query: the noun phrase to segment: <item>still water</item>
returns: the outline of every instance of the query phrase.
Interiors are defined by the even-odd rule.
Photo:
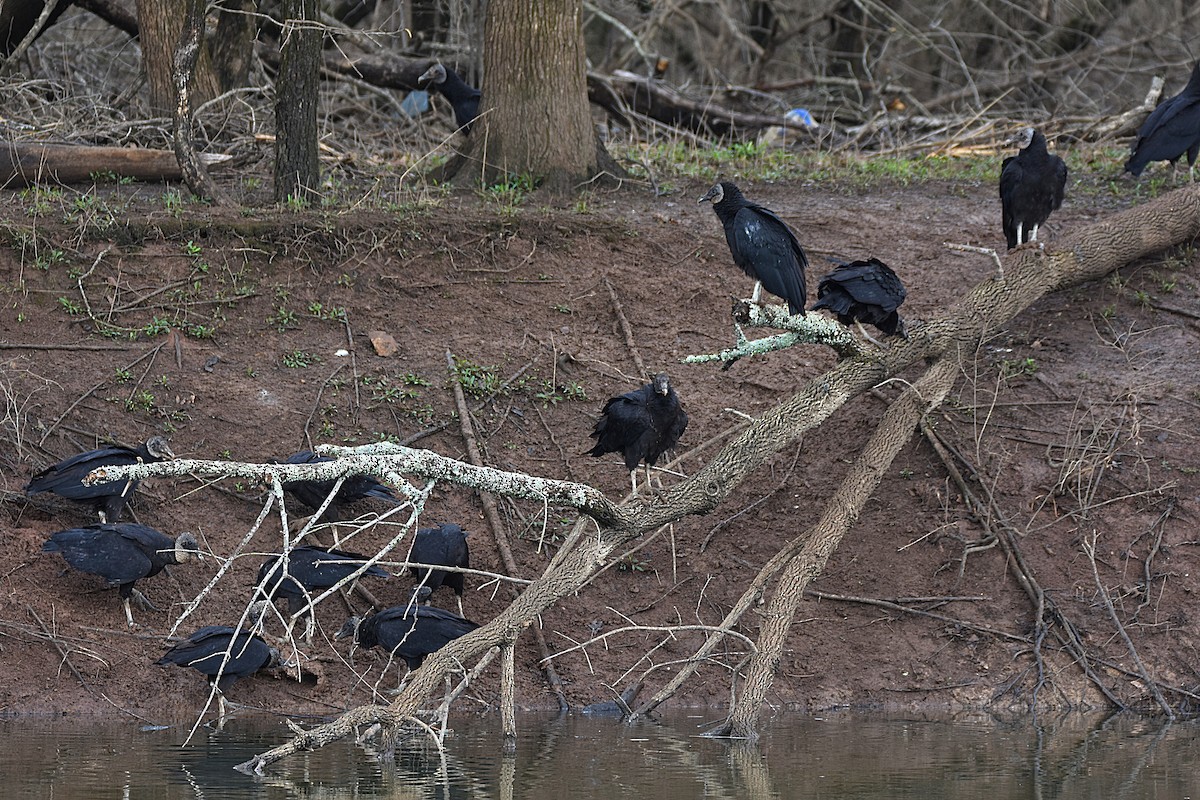
[[[1079,798],[1179,800],[1200,796],[1200,723],[1169,724],[1130,717],[1069,717],[1016,722],[908,719],[839,714],[820,717],[781,714],[767,725],[759,748],[748,748],[698,737],[710,717],[683,715],[631,727],[606,719],[525,716],[518,719],[520,734],[515,756],[506,759],[498,749],[498,718],[458,716],[443,755],[431,746],[412,745],[386,766],[356,745],[344,742],[276,763],[263,778],[241,775],[232,766],[287,738],[284,724],[275,718],[243,717],[227,721],[222,731],[202,726],[186,747],[190,722],[154,731],[132,722],[69,719],[0,721],[0,797],[74,798],[414,798],[652,798],[659,800],[703,798],[812,798],[830,800],[973,798]]]

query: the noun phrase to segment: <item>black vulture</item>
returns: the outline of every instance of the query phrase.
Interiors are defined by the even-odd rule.
[[[342,506],[366,498],[382,499],[393,503],[397,502],[393,490],[368,474],[355,474],[346,476],[326,511],[326,516],[331,519],[338,518]],[[323,480],[302,479],[283,482],[283,488],[304,505],[314,510],[318,510],[333,490],[336,480]],[[330,457],[320,456],[311,451],[305,450],[289,456],[284,463],[291,464],[307,464],[326,463],[336,460]]]
[[[1181,93],[1163,102],[1152,112],[1141,126],[1124,169],[1138,177],[1150,161],[1169,161],[1174,165],[1186,153],[1188,160],[1190,177],[1194,180],[1194,165],[1200,153],[1200,62],[1196,63],[1187,85]]]
[[[467,541],[467,532],[455,523],[445,523],[436,527],[422,528],[417,531],[409,554],[409,560],[416,563],[464,568],[469,568],[469,551]],[[422,579],[417,598],[425,602],[434,591],[443,586],[451,588],[457,597],[459,615],[463,617],[462,597],[465,587],[465,574],[460,572],[449,572],[428,568],[411,567],[411,574]]]
[[[367,648],[379,646],[389,653],[404,660],[409,671],[419,668],[424,658],[449,642],[477,629],[480,625],[435,607],[416,605],[404,605],[385,609],[361,620],[356,617],[349,618],[335,638],[347,638],[353,636],[358,645]]]
[[[359,570],[368,558],[358,554],[312,546],[298,546],[288,552],[286,574],[282,568],[283,556],[269,557],[261,566],[256,582],[255,596],[276,600],[287,599],[289,613],[294,615],[305,609],[313,596],[333,587]],[[364,575],[387,578],[389,573],[373,564],[364,571]],[[314,623],[310,612],[305,637],[311,642]]]
[[[166,439],[155,435],[136,447],[113,445],[78,454],[53,465],[35,474],[25,489],[28,494],[49,492],[74,501],[90,503],[99,515],[101,522],[119,522],[126,505],[137,487],[139,481],[112,482],[87,486],[82,481],[90,472],[100,467],[133,465],[140,463],[152,463],[175,458]]]
[[[608,400],[591,436],[598,441],[588,454],[598,457],[611,452],[621,452],[630,473],[633,493],[637,492],[635,475],[639,462],[646,461],[647,483],[649,483],[649,469],[664,452],[673,448],[687,428],[688,418],[666,374],[658,373],[651,382],[638,389]]]
[[[1061,158],[1048,152],[1044,135],[1032,127],[1025,127],[1006,143],[1017,145],[1020,149],[1019,155],[1006,157],[1002,163],[999,185],[999,190],[1002,207],[1002,222],[1008,249],[1037,239],[1037,231],[1053,211],[1062,206],[1067,178],[1067,167]]]
[[[427,85],[432,89],[443,95],[451,103],[457,126],[466,133],[470,133],[471,125],[478,113],[481,95],[480,90],[470,86],[453,70],[440,63],[436,63],[418,78],[418,86]]]
[[[715,212],[723,226],[728,245],[735,264],[757,281],[751,302],[758,302],[762,288],[787,300],[790,313],[803,315],[806,302],[805,271],[808,265],[806,254],[791,229],[772,211],[747,200],[733,183],[721,182],[714,185],[698,202],[712,201]]]
[[[128,624],[134,626],[130,605],[131,598],[143,609],[157,610],[135,586],[136,581],[156,575],[167,565],[183,563],[199,555],[197,541],[191,533],[183,532],[174,539],[150,527],[134,523],[101,523],[55,532],[43,545],[44,552],[59,552],[68,563],[77,570],[101,576],[110,586],[116,586],[123,601]]]
[[[818,288],[818,301],[812,309],[826,309],[832,312],[843,325],[867,323],[890,335],[905,335],[905,327],[896,310],[906,298],[906,291],[896,273],[880,260],[873,257],[866,261],[858,260],[837,266],[835,270],[821,279]]]
[[[205,626],[192,633],[188,638],[175,644],[155,664],[161,666],[172,664],[191,667],[207,677],[218,693],[219,717],[225,717],[225,702],[224,693],[237,680],[250,676],[262,669],[280,664],[279,653],[260,638],[245,629],[239,631],[231,626]]]

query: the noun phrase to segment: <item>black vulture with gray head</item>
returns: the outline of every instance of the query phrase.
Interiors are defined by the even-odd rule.
[[[239,631],[231,626],[204,626],[173,646],[154,663],[160,666],[174,664],[193,668],[208,678],[210,684],[218,690],[219,716],[225,717],[225,693],[233,683],[240,679],[251,676],[262,669],[278,665],[280,660],[278,651],[244,628]]]
[[[839,265],[833,272],[823,277],[818,286],[818,301],[812,309],[826,309],[832,312],[843,325],[871,324],[887,335],[905,335],[905,326],[896,311],[906,298],[906,291],[899,278],[893,270],[881,261],[873,257],[865,261],[858,260]]]
[[[359,570],[367,558],[361,555],[333,549],[305,545],[293,548],[287,555],[285,571],[283,555],[271,556],[261,565],[256,582],[255,597],[287,601],[289,613],[294,615],[305,609],[314,596],[337,585]],[[373,565],[363,571],[363,575],[386,578],[391,576],[379,566]],[[311,641],[314,625],[310,615],[305,638]]]
[[[112,445],[71,456],[35,474],[26,487],[26,492],[31,495],[48,492],[73,501],[90,504],[99,515],[101,522],[115,522],[119,521],[138,484],[136,480],[85,485],[82,480],[92,471],[100,467],[121,466],[158,462],[175,458],[166,439],[155,435],[136,447]]]
[[[59,531],[51,535],[42,548],[44,552],[58,552],[75,569],[103,577],[110,587],[117,587],[123,602],[128,624],[134,626],[130,605],[131,598],[143,609],[157,610],[134,585],[138,580],[155,576],[168,565],[184,563],[199,556],[197,541],[191,533],[181,533],[174,539],[150,527],[134,523],[102,523]]]
[[[1174,165],[1186,152],[1190,176],[1194,181],[1194,165],[1200,153],[1200,62],[1196,63],[1187,85],[1181,93],[1161,103],[1147,118],[1140,128],[1131,150],[1131,155],[1123,169],[1138,177],[1150,161],[1169,161]]]
[[[597,457],[613,452],[621,452],[630,475],[633,493],[637,492],[635,475],[639,463],[644,460],[649,483],[649,469],[663,453],[673,448],[685,431],[689,420],[667,375],[659,372],[652,381],[636,390],[608,399],[591,435],[597,442],[588,454]]]
[[[1002,205],[1002,225],[1009,249],[1037,239],[1038,228],[1045,223],[1051,213],[1062,206],[1068,171],[1061,157],[1048,153],[1045,136],[1031,126],[1022,129],[1006,143],[1020,147],[1019,155],[1006,157],[1002,163],[999,185],[999,192]]]
[[[715,213],[721,222],[734,263],[757,282],[751,300],[758,303],[762,288],[786,300],[791,314],[803,316],[806,302],[805,271],[808,265],[806,254],[792,230],[773,211],[747,200],[732,182],[719,182],[697,201],[712,202]]]
[[[435,607],[416,605],[406,605],[388,608],[362,619],[351,616],[335,637],[341,639],[353,636],[358,645],[365,648],[380,647],[387,652],[403,659],[410,671],[420,667],[424,658],[450,642],[478,628],[478,624]]]
[[[398,503],[392,490],[368,474],[354,474],[346,476],[326,511],[325,516],[331,519],[339,519],[342,506],[367,498],[384,500],[394,504]],[[299,479],[284,482],[282,488],[306,506],[314,510],[318,510],[333,490],[336,480]],[[305,450],[289,456],[284,463],[291,464],[309,464],[326,463],[336,460]]]
[[[450,103],[454,113],[456,125],[466,133],[470,133],[471,125],[478,113],[481,95],[480,90],[470,86],[453,70],[440,63],[436,63],[418,78],[417,86],[427,86],[444,96]]]
[[[467,540],[468,533],[455,523],[444,523],[436,527],[422,528],[417,531],[408,557],[409,561],[421,564],[463,568],[469,568],[469,550]],[[462,598],[465,588],[465,575],[461,572],[449,572],[432,568],[410,567],[411,574],[422,581],[416,597],[425,603],[436,589],[444,586],[453,589],[457,599],[459,615],[463,615]]]

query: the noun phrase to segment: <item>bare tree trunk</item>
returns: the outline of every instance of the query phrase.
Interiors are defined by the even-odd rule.
[[[221,92],[247,85],[253,52],[256,33],[255,0],[223,0],[217,5],[218,19],[213,39],[212,59],[216,78]]]
[[[174,115],[176,104],[173,76],[174,53],[181,36],[186,8],[185,0],[137,0],[139,36],[150,95],[150,107],[166,116]],[[198,57],[192,89],[194,99],[198,105],[217,95],[217,84],[207,50],[202,46]]]
[[[480,115],[472,127],[469,161],[482,166],[459,173],[460,183],[491,183],[507,175],[531,175],[552,190],[568,190],[600,172],[599,149],[588,107],[585,58],[581,22],[582,0],[491,0],[487,10],[484,38],[485,69]]]
[[[285,0],[283,8],[286,21],[282,38],[280,71],[276,83],[276,155],[274,175],[276,201],[281,202],[291,197],[306,202],[316,198],[320,180],[317,144],[317,110],[319,70],[321,61],[321,31],[315,25],[318,14],[317,0]]]
[[[176,100],[173,129],[174,147],[183,177],[194,194],[221,204],[228,204],[228,198],[219,191],[199,159],[192,141],[192,126],[191,85],[202,44],[206,0],[186,0],[186,14],[183,23],[182,34],[175,57],[173,76]]]

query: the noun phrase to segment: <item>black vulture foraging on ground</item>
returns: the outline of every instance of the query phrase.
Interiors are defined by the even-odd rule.
[[[339,518],[341,507],[365,498],[375,498],[397,503],[393,490],[367,474],[354,474],[346,477],[326,510],[325,516],[330,519]],[[312,510],[318,510],[333,490],[336,480],[325,480],[302,479],[283,482],[283,489]],[[334,461],[332,457],[321,456],[306,450],[295,453],[286,459],[286,464],[314,464]]]
[[[41,548],[46,552],[59,552],[68,563],[77,570],[101,576],[111,585],[119,588],[129,627],[135,627],[129,603],[133,598],[142,609],[157,610],[135,586],[136,581],[156,575],[167,565],[183,563],[199,555],[197,541],[191,533],[182,533],[175,539],[147,526],[134,523],[102,523],[55,532]]]
[[[286,574],[283,568],[283,556],[275,556],[267,559],[260,568],[256,582],[255,596],[274,600],[287,599],[289,613],[294,615],[306,608],[313,596],[335,586],[359,570],[367,557],[353,553],[311,546],[298,546],[288,552]],[[390,574],[378,566],[372,565],[364,571],[364,575],[387,578]],[[305,639],[311,641],[315,626],[313,617],[309,608]]]
[[[1187,154],[1190,178],[1194,181],[1194,165],[1200,153],[1200,62],[1196,63],[1187,85],[1181,93],[1161,103],[1147,118],[1139,130],[1124,170],[1138,177],[1150,161],[1170,161],[1174,167],[1179,158]]]
[[[638,389],[608,400],[591,436],[598,441],[588,454],[598,457],[611,452],[621,452],[630,473],[633,494],[637,492],[635,475],[639,462],[646,461],[647,485],[650,480],[650,468],[664,452],[673,448],[686,429],[689,419],[665,373],[655,375],[652,382]]]
[[[723,226],[729,248],[735,263],[757,282],[751,302],[758,302],[763,288],[787,301],[791,315],[803,315],[806,302],[805,271],[808,265],[806,254],[791,229],[772,211],[747,200],[732,182],[719,182],[697,201],[710,201]]]
[[[81,481],[92,471],[101,467],[134,465],[140,463],[152,463],[175,458],[166,439],[156,436],[133,448],[113,445],[75,455],[46,468],[33,476],[26,488],[28,495],[50,492],[67,499],[91,504],[103,522],[116,522],[120,520],[125,507],[138,485],[138,481],[112,482],[87,486]]]
[[[449,642],[477,629],[480,625],[438,608],[418,605],[390,607],[361,620],[355,616],[349,619],[335,637],[339,639],[353,636],[358,645],[367,648],[379,646],[393,656],[398,656],[404,660],[409,671],[419,668],[424,658]]]
[[[432,89],[443,95],[451,103],[457,126],[466,133],[470,133],[471,125],[478,113],[481,95],[480,90],[470,86],[452,69],[446,67],[440,63],[434,63],[417,81],[418,86],[427,85]]]
[[[436,527],[419,529],[416,533],[409,556],[409,561],[422,564],[469,568],[469,554],[466,531],[455,523],[445,523]],[[411,567],[412,575],[421,579],[421,586],[417,595],[419,600],[425,601],[441,586],[450,587],[455,593],[458,605],[459,616],[463,616],[462,596],[465,589],[465,574],[460,572],[448,572],[436,569]]]
[[[906,298],[906,291],[896,273],[884,263],[875,258],[864,261],[859,260],[840,265],[831,273],[822,278],[818,287],[818,301],[812,309],[826,309],[832,312],[843,325],[871,324],[887,335],[906,335],[904,324],[896,311]]]
[[[192,633],[188,638],[174,645],[155,664],[161,666],[173,664],[194,668],[207,677],[218,693],[219,717],[224,718],[226,703],[224,694],[233,683],[242,678],[248,677],[267,667],[279,665],[279,652],[245,629],[240,631],[228,626],[205,626]]]
[[[1005,158],[1002,164],[999,187],[1002,210],[1002,223],[1008,249],[1037,239],[1038,228],[1047,220],[1051,213],[1062,205],[1067,177],[1067,167],[1061,158],[1048,152],[1044,135],[1032,127],[1025,127],[1007,143],[1020,147],[1018,155]]]

